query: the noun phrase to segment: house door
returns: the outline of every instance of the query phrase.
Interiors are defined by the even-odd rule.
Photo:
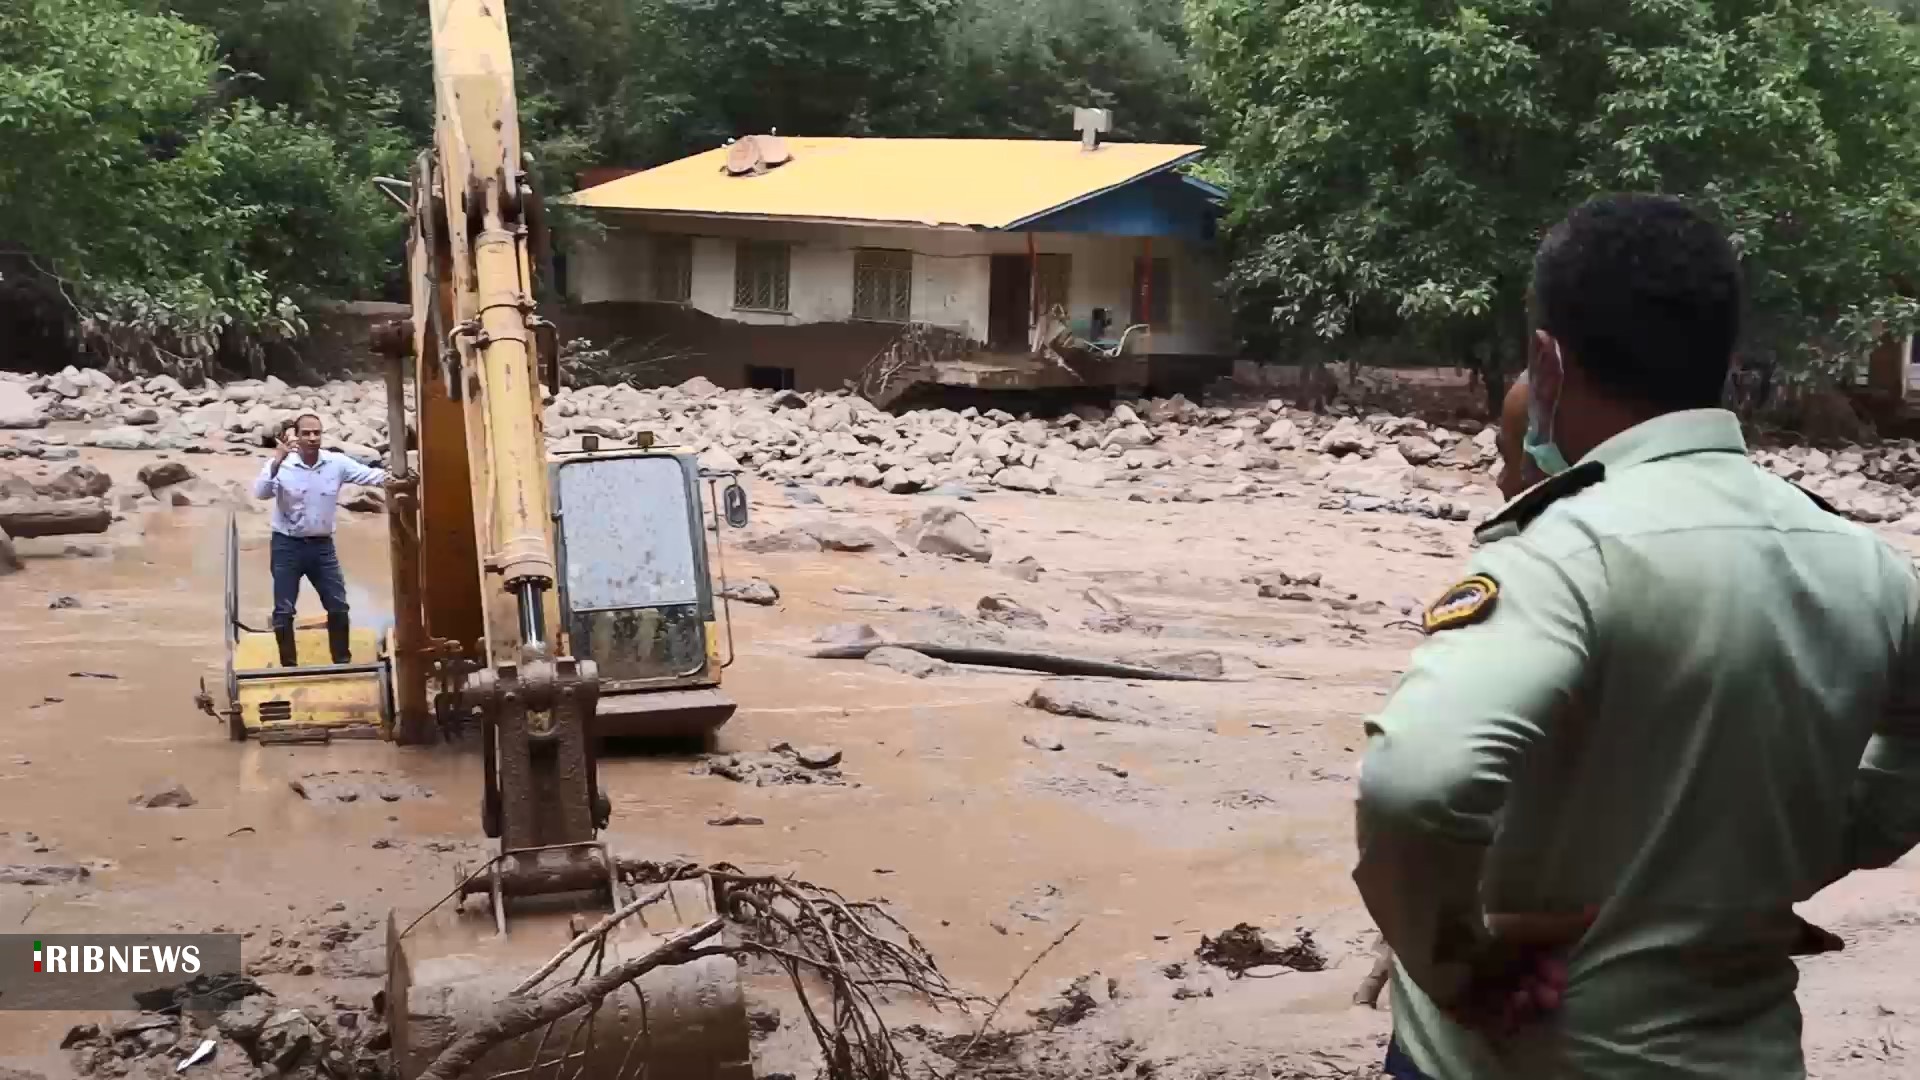
[[[1023,255],[996,255],[991,257],[989,320],[989,344],[993,349],[1025,351],[1029,348],[1031,317],[1031,269],[1028,258]]]

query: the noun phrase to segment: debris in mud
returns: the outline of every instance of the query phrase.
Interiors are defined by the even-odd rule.
[[[1050,1029],[1071,1026],[1083,1020],[1098,1007],[1098,1001],[1088,989],[1093,975],[1082,975],[1074,980],[1060,995],[1063,1001],[1057,1005],[1030,1010],[1030,1015],[1046,1023]]]
[[[205,1011],[225,1008],[250,997],[268,994],[267,990],[247,976],[235,973],[209,974],[198,975],[179,985],[140,992],[133,995],[136,1003],[147,1013],[169,1013],[181,1011]]]
[[[289,788],[305,799],[316,802],[350,803],[364,800],[394,802],[412,798],[432,798],[433,792],[423,786],[409,782],[394,782],[377,773],[361,774],[356,771],[330,772],[311,774],[288,781]]]
[[[1256,926],[1241,923],[1213,938],[1204,935],[1194,954],[1203,962],[1239,975],[1253,968],[1278,966],[1301,972],[1323,971],[1329,965],[1326,956],[1314,940],[1311,929],[1297,929],[1294,943],[1284,947],[1278,946]]]
[[[64,702],[63,698],[48,696],[43,696],[40,702],[30,707],[32,709],[38,709],[51,705],[60,704]]]
[[[77,598],[69,595],[62,595],[54,598],[48,605],[49,610],[69,610],[78,608],[82,605]]]
[[[1097,768],[1101,771],[1108,773],[1122,779],[1128,778],[1130,774],[1126,769],[1106,763],[1097,763]]]
[[[196,801],[189,791],[181,784],[173,783],[164,787],[149,789],[133,799],[132,803],[145,808],[184,808],[194,806]]]
[[[1214,800],[1215,804],[1228,809],[1245,810],[1273,804],[1274,800],[1261,792],[1246,790],[1237,790],[1223,793]]]
[[[755,605],[768,606],[777,603],[780,597],[779,589],[762,578],[754,577],[741,582],[731,583],[721,590],[722,596],[727,599]]]
[[[720,817],[708,819],[707,825],[717,827],[744,826],[757,826],[766,824],[762,817],[731,813]]]
[[[785,741],[772,744],[769,748],[772,752],[786,754],[792,757],[801,764],[811,769],[824,769],[836,766],[842,761],[843,752],[839,747],[828,745],[804,745],[796,746]]]
[[[1064,749],[1064,743],[1059,739],[1049,736],[1039,736],[1028,734],[1022,736],[1022,741],[1032,748],[1044,751],[1060,751]]]
[[[71,883],[88,879],[91,873],[88,867],[72,864],[25,865],[19,864],[0,865],[0,885],[40,886]]]
[[[1005,594],[982,597],[978,602],[977,609],[981,618],[1018,629],[1033,630],[1045,630],[1048,624],[1044,616]]]
[[[138,480],[150,490],[155,490],[186,482],[195,478],[195,474],[185,463],[176,461],[160,461],[140,467],[137,474]]]
[[[81,672],[70,672],[69,677],[73,678],[107,680],[118,680],[119,676],[114,674],[93,672],[79,671]]]
[[[1148,726],[1180,718],[1181,713],[1152,695],[1132,687],[1112,688],[1093,683],[1070,679],[1054,679],[1043,682],[1023,703],[1028,707],[1058,715],[1109,723]]]
[[[774,786],[796,784],[841,785],[847,783],[838,766],[840,755],[838,750],[824,751],[810,750],[808,759],[803,760],[798,751],[788,747],[764,752],[748,751],[709,755],[691,770],[696,775],[712,775],[755,786]],[[807,760],[828,762],[817,766],[807,765]]]
[[[1036,922],[1047,922],[1059,917],[1064,893],[1059,887],[1048,882],[1035,887],[1009,905],[1009,910],[1022,918]]]
[[[1211,986],[1198,991],[1185,985],[1175,988],[1172,994],[1173,1000],[1182,1001],[1200,998],[1211,998],[1215,995]]]
[[[870,651],[865,658],[867,663],[886,668],[902,674],[921,679],[949,672],[952,665],[915,650],[901,647],[885,646]]]
[[[1225,666],[1221,654],[1212,650],[1186,650],[1153,652],[1130,658],[1130,662],[1157,669],[1213,678],[1224,676]]]

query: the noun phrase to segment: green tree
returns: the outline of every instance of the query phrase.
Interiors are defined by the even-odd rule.
[[[0,238],[11,301],[37,305],[109,365],[197,374],[219,353],[257,356],[259,343],[300,333],[299,301],[366,283],[376,236],[398,236],[372,190],[343,159],[327,131],[251,103],[219,101],[211,36],[173,17],[136,12],[113,0],[20,0],[0,7]]]
[[[1076,106],[1111,108],[1115,114],[1114,138],[1187,141],[1198,137],[1204,116],[1195,96],[1185,55],[1186,37],[1181,4],[1172,0],[971,0],[958,9],[949,42],[943,131],[955,135],[1036,138],[1071,137],[1070,112]]]
[[[1345,346],[1384,338],[1469,364],[1484,373],[1491,407],[1524,357],[1530,257],[1541,235],[1572,205],[1602,190],[1662,191],[1688,197],[1728,226],[1744,258],[1755,317],[1746,357],[1803,374],[1831,373],[1883,333],[1913,324],[1920,271],[1920,59],[1910,38],[1867,0],[1484,0],[1471,6],[1390,0],[1194,0],[1190,12],[1202,96],[1214,106],[1213,135],[1234,185],[1227,227],[1237,250],[1229,284],[1260,348]]]

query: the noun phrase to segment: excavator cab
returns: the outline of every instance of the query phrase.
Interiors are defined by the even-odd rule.
[[[722,671],[733,662],[730,615],[723,620],[725,601],[717,606],[710,557],[718,552],[722,514],[701,495],[703,479],[712,492],[720,476],[702,472],[694,454],[649,448],[600,450],[593,448],[561,455],[549,464],[559,575],[559,606],[575,654],[598,665],[601,693],[593,727],[595,738],[668,738],[705,736],[727,722],[737,707],[720,689]],[[744,524],[745,494],[735,478],[723,497],[729,525]]]

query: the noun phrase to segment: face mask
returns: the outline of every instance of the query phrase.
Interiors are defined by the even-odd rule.
[[[1539,380],[1530,380],[1529,401],[1529,422],[1523,446],[1524,452],[1546,476],[1550,477],[1568,470],[1571,466],[1553,440],[1551,428],[1556,424],[1559,402],[1557,394],[1550,414],[1543,418],[1537,389]],[[1556,342],[1553,359],[1559,370],[1560,377],[1554,380],[1557,386],[1564,387],[1564,361]]]

